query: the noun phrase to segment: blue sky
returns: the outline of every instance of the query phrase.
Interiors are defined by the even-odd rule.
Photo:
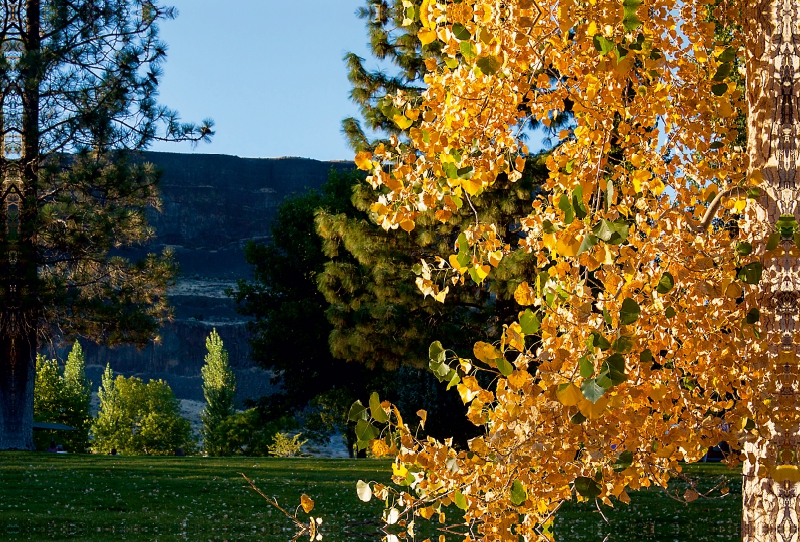
[[[211,144],[201,144],[194,150],[187,144],[156,144],[150,149],[159,151],[227,154],[250,157],[300,156],[324,160],[353,158],[340,132],[340,120],[358,112],[348,98],[349,86],[342,57],[349,50],[369,59],[364,23],[354,15],[363,0],[164,0],[179,9],[178,18],[161,24],[161,37],[168,45],[168,54],[160,84],[161,102],[179,111],[183,120],[198,122],[208,117],[214,119],[216,134]]]

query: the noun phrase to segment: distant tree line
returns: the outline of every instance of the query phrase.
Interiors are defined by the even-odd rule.
[[[34,421],[65,425],[69,428],[37,430],[33,439],[38,450],[52,449],[54,443],[70,453],[87,453],[137,455],[164,455],[201,453],[216,456],[236,454],[289,456],[300,454],[299,437],[286,433],[286,423],[262,424],[256,409],[238,411],[234,408],[235,376],[228,364],[228,355],[220,338],[214,329],[206,340],[207,352],[202,372],[206,404],[201,416],[200,442],[193,432],[190,422],[182,416],[180,403],[167,383],[162,380],[151,380],[147,383],[136,377],[115,376],[110,366],[106,367],[97,393],[99,403],[96,416],[92,416],[92,383],[86,378],[84,353],[79,343],[75,343],[63,367],[56,360],[37,356],[34,404]]]

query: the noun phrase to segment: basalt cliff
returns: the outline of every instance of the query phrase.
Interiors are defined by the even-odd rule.
[[[254,368],[248,354],[246,319],[238,314],[225,290],[235,287],[237,279],[250,278],[252,269],[245,262],[243,248],[248,241],[267,242],[270,236],[270,224],[285,197],[319,187],[324,183],[331,169],[350,169],[353,162],[325,162],[300,158],[254,159],[220,155],[163,153],[145,153],[145,159],[164,171],[160,182],[162,210],[149,209],[149,219],[156,232],[155,239],[142,251],[159,252],[168,246],[173,250],[180,269],[177,283],[170,293],[175,319],[161,327],[158,340],[141,350],[131,347],[106,348],[91,344],[83,344],[87,357],[87,372],[97,386],[103,366],[109,363],[116,372],[127,375],[135,374],[145,378],[163,378],[170,382],[179,398],[202,399],[199,373],[205,357],[205,338],[215,327],[229,352],[231,364],[239,375],[239,399],[259,396],[269,391],[268,375]],[[66,350],[62,346],[57,354],[64,355]]]

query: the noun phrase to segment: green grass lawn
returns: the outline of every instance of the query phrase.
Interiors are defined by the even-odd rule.
[[[244,472],[268,496],[277,496],[279,503],[293,512],[304,492],[316,501],[312,516],[323,518],[322,531],[326,541],[380,540],[376,529],[382,503],[375,501],[365,504],[356,499],[355,482],[359,479],[389,481],[389,461],[251,458],[172,458],[60,455],[41,453],[1,453],[0,458],[0,540],[145,540],[251,540],[288,542],[295,534],[294,526],[247,486],[239,473]],[[592,505],[567,505],[560,512],[554,529],[559,542],[604,541],[648,540],[669,541],[739,540],[740,490],[739,476],[719,465],[695,465],[686,469],[709,487],[722,475],[730,478],[731,495],[719,500],[700,500],[685,506],[668,498],[660,488],[634,493],[632,505],[603,510],[611,524],[606,524]]]

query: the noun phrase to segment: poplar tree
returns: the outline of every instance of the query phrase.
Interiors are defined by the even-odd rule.
[[[62,371],[56,359],[48,360],[41,356],[37,356],[36,385],[34,400],[34,420],[41,422],[48,422],[65,424],[76,430],[68,432],[57,431],[40,431],[34,436],[37,449],[44,449],[52,439],[64,445],[68,452],[85,453],[89,448],[89,430],[92,422],[91,411],[91,384],[87,379],[85,373],[85,357],[80,345],[76,340]]]
[[[211,136],[211,124],[183,124],[175,112],[156,103],[158,79],[167,48],[158,40],[158,22],[174,17],[174,10],[145,0],[5,0],[0,7],[0,107],[0,375],[0,449],[31,449],[36,350],[41,338],[58,330],[65,337],[84,336],[110,345],[128,341],[143,346],[156,331],[159,320],[168,314],[164,291],[174,268],[168,255],[150,255],[134,263],[123,257],[118,248],[142,244],[153,235],[144,218],[144,206],[157,204],[157,172],[134,155],[156,139],[198,141]]]
[[[205,452],[209,455],[214,456],[229,455],[233,451],[224,449],[225,436],[220,434],[219,428],[222,423],[235,412],[234,405],[234,397],[236,385],[235,375],[228,365],[228,354],[219,335],[214,329],[206,340],[207,355],[205,357],[205,363],[201,370],[203,381],[203,391],[206,402],[206,406],[201,415],[203,426],[201,433]]]

